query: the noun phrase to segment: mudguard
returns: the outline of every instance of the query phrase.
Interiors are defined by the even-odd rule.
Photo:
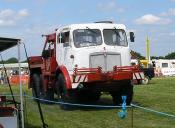
[[[65,79],[66,85],[67,90],[68,89],[72,89],[72,85],[71,81],[67,68],[63,65],[62,65],[58,67],[57,70],[58,72],[63,74]]]

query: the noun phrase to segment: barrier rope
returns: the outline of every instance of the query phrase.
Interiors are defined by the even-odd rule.
[[[97,105],[85,104],[81,104],[71,103],[60,101],[54,101],[43,99],[38,98],[28,95],[24,93],[24,97],[26,97],[30,99],[40,100],[41,101],[51,103],[57,104],[68,105],[73,106],[86,107],[101,108],[122,108],[122,106],[108,105]],[[171,114],[170,114],[163,112],[148,108],[140,106],[133,104],[129,105],[131,106],[126,106],[126,108],[131,108],[133,107],[148,111],[149,112],[155,113],[160,115],[169,117],[175,119],[175,115]],[[9,94],[5,95],[0,95],[0,96],[4,96],[11,97],[11,95]],[[13,95],[16,96],[20,96],[18,95]]]
[[[151,112],[161,115],[173,118],[175,119],[175,115],[166,113],[164,112],[159,111],[148,108],[139,106],[134,104],[131,104],[132,107],[133,105],[133,107],[145,110]]]
[[[54,101],[43,99],[38,98],[28,95],[24,92],[23,96],[26,98],[34,100],[38,100],[44,102],[57,104],[66,105],[73,106],[82,107],[86,107],[101,108],[121,108],[124,106],[114,106],[110,105],[112,106],[106,105],[95,105],[81,104],[69,103],[61,101],[60,102],[58,101]],[[0,95],[0,96],[4,96],[9,97],[12,95],[7,94],[5,95]],[[15,97],[19,97],[19,95],[14,95]],[[125,110],[127,107],[132,107],[130,106],[125,106]],[[116,126],[116,128],[120,128],[122,127]]]
[[[86,107],[101,108],[122,108],[122,106],[110,105],[98,105],[84,104],[70,103],[62,101],[54,101],[43,99],[38,98],[27,95],[25,96],[28,97],[30,99],[38,100],[41,101],[51,103],[65,105],[73,106],[82,107]],[[127,108],[131,108],[133,106],[126,106]]]

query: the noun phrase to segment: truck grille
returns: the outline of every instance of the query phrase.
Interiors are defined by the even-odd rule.
[[[112,71],[114,66],[121,66],[121,55],[117,53],[107,52],[109,53],[94,53],[90,55],[90,68],[94,68],[101,67],[103,71]]]

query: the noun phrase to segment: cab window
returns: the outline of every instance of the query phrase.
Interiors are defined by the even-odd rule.
[[[116,29],[104,29],[103,32],[104,40],[105,44],[113,46],[127,46],[128,45],[127,40],[126,34],[124,30]]]
[[[73,31],[73,38],[75,47],[79,48],[81,47],[85,47],[94,46],[101,45],[102,43],[102,39],[100,30],[96,29],[91,29],[87,28],[89,29],[78,29]]]
[[[70,32],[64,32],[60,34],[59,33],[57,38],[58,42],[59,43],[64,43],[64,46],[66,46],[68,45],[70,41]],[[66,44],[67,44],[67,45],[66,45]]]

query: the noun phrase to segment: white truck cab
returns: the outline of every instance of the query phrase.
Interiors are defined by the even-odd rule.
[[[103,72],[113,71],[113,67],[116,66],[130,66],[130,55],[129,44],[127,40],[126,29],[125,25],[121,24],[107,23],[92,23],[88,24],[74,24],[67,26],[59,28],[56,33],[57,37],[57,59],[58,65],[65,65],[68,70],[70,74],[72,74],[75,67],[82,68],[94,68],[101,67]]]

